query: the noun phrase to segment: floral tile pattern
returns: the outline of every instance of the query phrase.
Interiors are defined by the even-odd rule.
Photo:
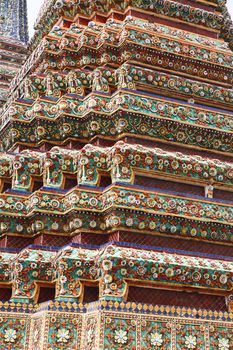
[[[208,313],[204,312],[205,316],[202,320],[185,316],[181,317],[152,315],[153,308],[149,305],[132,303],[131,307],[127,302],[116,303],[110,302],[94,303],[82,312],[71,311],[61,312],[61,308],[65,308],[65,302],[52,304],[52,308],[57,311],[42,310],[27,316],[12,312],[0,314],[0,350],[94,350],[98,348],[109,350],[204,350],[231,350],[233,342],[233,323],[220,320],[212,321],[207,317]],[[77,308],[77,304],[66,303],[71,307]],[[172,308],[165,307],[169,313],[173,313]],[[115,304],[116,311],[109,310]],[[140,311],[135,311],[136,306]],[[127,313],[123,309],[128,309]]]
[[[229,323],[221,327],[210,322],[202,322],[195,320],[191,321],[187,319],[165,318],[137,315],[136,319],[133,315],[125,314],[112,314],[106,313],[104,316],[105,323],[102,329],[105,347],[109,349],[133,349],[144,350],[148,349],[167,350],[184,350],[188,349],[199,350],[231,350],[232,344],[232,335],[233,325]]]
[[[1,350],[14,350],[12,349],[26,350],[28,341],[30,321],[29,317],[22,315],[17,315],[17,314],[9,316],[2,314],[0,314],[0,346]]]
[[[210,326],[210,350],[216,350],[214,349],[223,350],[231,350],[233,342],[233,332],[231,329],[229,330],[223,326],[213,325],[214,326]]]
[[[205,348],[205,329],[204,325],[201,326],[197,324],[197,325],[194,324],[190,325],[186,324],[186,325],[182,324],[178,324],[176,328],[176,332],[177,350],[190,349],[200,349]]]
[[[50,350],[54,349],[59,350],[63,349],[76,350],[80,348],[80,339],[82,323],[82,320],[80,316],[73,317],[72,314],[68,315],[69,314],[53,314],[50,315],[46,325],[47,345],[45,342],[44,348]]]
[[[132,315],[133,316],[126,316],[126,318],[118,318],[113,315],[109,314],[104,320],[105,328],[104,339],[102,340],[104,343],[104,348],[110,350],[110,349],[115,350],[120,350],[125,349],[132,350],[136,350],[137,346],[136,340],[136,336],[137,330],[136,331],[137,322],[136,318]]]
[[[167,322],[166,320],[163,322],[157,321],[151,317],[152,318],[148,317],[148,319],[144,318],[141,322],[141,349],[144,350],[150,349],[169,350],[171,347],[171,327],[173,326],[172,322]]]

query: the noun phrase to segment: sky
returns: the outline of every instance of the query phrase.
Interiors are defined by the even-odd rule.
[[[45,0],[29,0],[28,2],[29,26],[30,36],[34,35],[33,34],[33,24],[34,24],[38,14],[40,7],[44,1]],[[231,14],[233,20],[233,0],[228,0],[227,5],[228,3],[228,8]]]
[[[30,38],[33,34],[33,26],[36,20],[40,7],[44,1],[45,0],[29,0],[28,2],[27,0],[28,6],[28,14],[29,28]]]

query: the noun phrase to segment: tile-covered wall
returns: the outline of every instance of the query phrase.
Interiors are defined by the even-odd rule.
[[[0,346],[2,350],[74,350],[82,349],[89,350],[137,350],[156,349],[183,350],[187,349],[210,350],[232,350],[233,338],[233,315],[225,312],[215,312],[194,309],[157,306],[142,304],[118,302],[108,302],[104,301],[85,305],[73,303],[67,303],[49,302],[34,310],[26,310],[30,312],[25,314],[13,310],[19,311],[19,306],[11,304],[12,312],[5,311],[1,313],[0,333],[1,335]]]

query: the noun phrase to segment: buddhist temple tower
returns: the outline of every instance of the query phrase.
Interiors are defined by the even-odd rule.
[[[9,85],[11,81],[27,58],[27,50],[26,46],[28,42],[27,6],[27,0],[0,0],[0,70],[0,109],[7,98]]]
[[[30,42],[28,58],[8,85],[8,93],[0,118],[0,350],[233,350],[233,50],[233,26],[224,0],[45,0],[35,26],[35,34]],[[15,48],[27,42],[25,3],[18,1],[2,1],[2,30],[5,36],[2,50],[3,82],[21,51],[15,55]],[[7,40],[14,42],[13,51]]]

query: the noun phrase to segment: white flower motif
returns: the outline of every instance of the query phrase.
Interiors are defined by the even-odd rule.
[[[222,339],[218,339],[218,349],[221,350],[228,350],[230,349],[229,340],[230,339],[223,338]]]
[[[62,328],[58,330],[57,337],[57,339],[58,337],[57,342],[62,343],[66,343],[68,341],[69,337],[69,330],[65,329],[66,328]]]
[[[156,332],[157,333],[152,333],[151,336],[151,344],[154,346],[160,347],[161,346],[163,342],[162,335]]]
[[[16,339],[17,335],[16,337],[16,331],[13,329],[8,328],[8,329],[5,330],[4,339],[5,337],[5,342],[12,343],[14,343]]]
[[[115,337],[114,337],[116,342],[120,344],[125,344],[127,341],[127,332],[123,330],[119,329],[121,330],[115,330]]]
[[[185,345],[187,349],[195,349],[196,347],[196,337],[191,335],[187,336],[185,338]]]

